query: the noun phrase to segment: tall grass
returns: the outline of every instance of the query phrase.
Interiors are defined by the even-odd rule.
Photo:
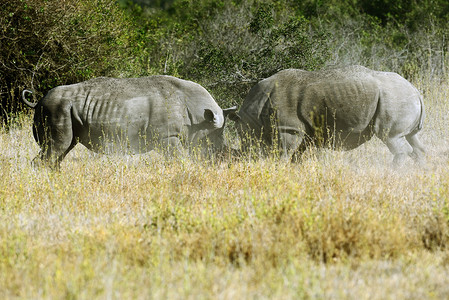
[[[449,298],[449,183],[447,130],[449,123],[447,114],[449,86],[445,83],[418,83],[427,104],[427,120],[420,136],[428,148],[428,163],[424,169],[409,163],[401,170],[391,168],[392,156],[381,142],[375,139],[352,151],[308,150],[302,163],[292,164],[271,157],[258,159],[226,159],[222,161],[202,161],[186,159],[164,160],[156,153],[126,157],[97,155],[78,145],[63,161],[59,172],[31,167],[30,162],[39,150],[31,135],[31,117],[22,116],[15,127],[0,131],[0,298],[75,298],[88,299],[155,298],[186,299],[277,298],[281,299],[320,298],[376,299],[395,298]]]

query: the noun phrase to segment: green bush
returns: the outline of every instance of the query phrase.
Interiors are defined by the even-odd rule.
[[[0,45],[0,61],[2,65],[0,69],[1,104],[1,116],[4,121],[10,114],[15,113],[20,106],[20,93],[23,88],[34,88],[38,97],[54,86],[78,82],[92,77],[104,75],[125,76],[131,74],[142,73],[140,62],[135,58],[144,51],[143,45],[133,19],[126,14],[113,0],[77,0],[66,1],[50,0],[46,1],[36,0],[7,0],[0,4]]]
[[[176,71],[179,75],[196,81],[208,88],[218,99],[221,106],[227,106],[239,103],[251,87],[258,81],[286,68],[316,69],[321,67],[328,58],[329,53],[327,49],[320,49],[326,36],[321,32],[311,32],[309,21],[305,18],[297,15],[287,7],[278,6],[274,3],[262,1],[255,1],[237,5],[230,2],[220,11],[215,13],[213,18],[204,19],[199,22],[199,29],[195,37],[186,42],[185,55],[179,57],[181,67]]]
[[[156,74],[167,74],[195,81],[206,87],[222,106],[240,104],[249,89],[258,81],[286,68],[299,68],[311,70],[340,65],[359,64],[376,69],[397,72],[411,80],[422,79],[445,78],[447,70],[449,2],[441,0],[422,0],[418,6],[415,0],[378,0],[374,1],[358,0],[331,1],[311,0],[274,0],[161,0],[157,1],[139,0],[65,0],[4,0],[0,5],[0,91],[1,101],[0,118],[6,120],[7,116],[21,109],[19,98],[21,90],[26,87],[35,89],[38,98],[54,86],[78,82],[95,76],[135,77]]]

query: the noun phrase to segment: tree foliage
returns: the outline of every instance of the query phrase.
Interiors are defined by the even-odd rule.
[[[57,85],[77,82],[93,76],[114,74],[119,75],[132,73],[132,64],[137,62],[137,53],[143,45],[139,40],[139,34],[132,19],[117,5],[113,1],[105,0],[90,1],[86,0],[73,0],[69,1],[51,0],[5,0],[0,5],[0,62],[1,114],[3,119],[19,107],[18,98],[21,90],[26,87],[35,89],[40,96],[49,89]]]
[[[156,48],[157,52],[151,57],[158,57],[164,73],[194,80],[208,88],[219,100],[220,104],[227,106],[239,103],[251,86],[256,82],[286,68],[295,68],[312,69],[321,67],[328,58],[329,52],[321,47],[326,37],[322,31],[316,32],[311,31],[309,21],[291,8],[272,1],[210,1],[203,1],[201,5],[194,1],[185,0],[173,5],[169,11],[161,11],[159,17],[171,20],[162,30],[168,30]]]
[[[21,109],[19,98],[22,88],[35,88],[38,98],[57,85],[74,83],[97,76],[133,77],[157,74],[168,74],[195,81],[205,86],[217,99],[222,106],[240,103],[248,90],[255,82],[285,68],[299,68],[312,70],[335,65],[360,64],[377,69],[396,71],[408,78],[446,76],[447,67],[449,3],[443,0],[372,0],[301,0],[161,0],[155,1],[133,0],[5,0],[0,3],[0,91],[1,101],[0,118],[4,120]]]

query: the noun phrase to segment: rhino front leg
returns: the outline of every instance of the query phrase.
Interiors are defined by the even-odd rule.
[[[297,161],[297,153],[300,147],[303,142],[304,136],[301,132],[294,130],[285,130],[279,129],[279,139],[281,150],[281,158],[285,160],[289,160],[291,159]]]

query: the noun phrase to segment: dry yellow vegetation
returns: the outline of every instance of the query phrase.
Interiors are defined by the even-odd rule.
[[[0,129],[0,298],[45,299],[49,298],[90,299],[241,299],[257,298],[296,299],[300,298],[337,299],[402,299],[449,298],[449,151],[448,139],[449,117],[449,86],[445,83],[415,83],[423,91],[427,112],[425,126],[420,136],[428,149],[428,162],[424,170],[411,162],[397,171],[391,167],[392,156],[384,144],[375,139],[350,152],[311,149],[300,164],[286,163],[275,158],[245,159],[226,159],[222,161],[203,161],[184,159],[165,161],[155,154],[122,157],[97,155],[78,145],[63,162],[59,172],[31,167],[30,162],[39,150],[31,135],[31,117],[23,116],[11,130]]]

